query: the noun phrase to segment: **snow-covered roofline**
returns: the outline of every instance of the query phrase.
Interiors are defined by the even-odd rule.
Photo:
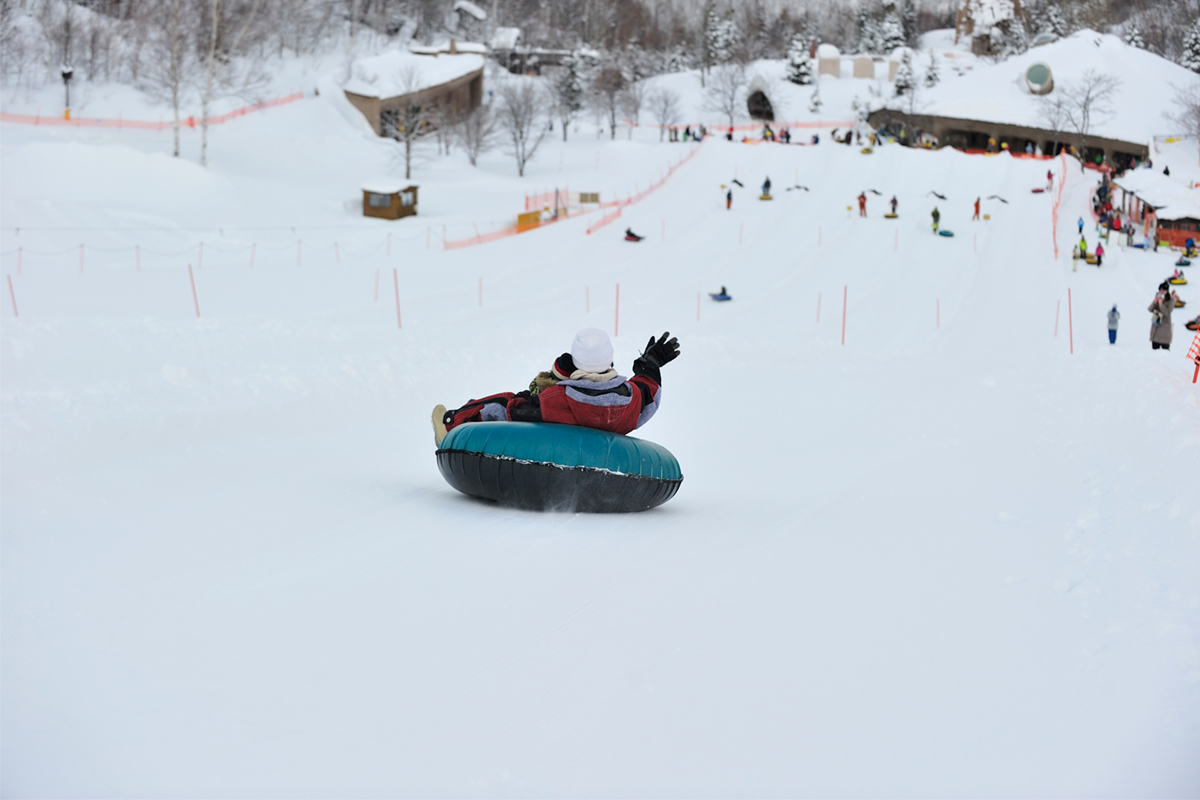
[[[478,20],[483,21],[487,19],[487,14],[477,5],[467,0],[456,0],[453,6],[453,11],[457,12],[461,11],[468,14]]]
[[[384,177],[366,181],[361,184],[361,190],[378,194],[396,194],[410,188],[418,188],[420,184],[410,181],[401,181],[391,178]]]

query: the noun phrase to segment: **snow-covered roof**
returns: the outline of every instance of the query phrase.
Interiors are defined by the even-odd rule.
[[[456,0],[453,6],[453,11],[457,12],[461,11],[468,14],[476,19],[481,21],[486,20],[487,14],[477,5],[467,0]]]
[[[379,194],[395,194],[409,188],[414,188],[419,187],[417,183],[410,181],[401,181],[397,179],[385,177],[364,181],[361,186],[363,191]]]
[[[1047,97],[1052,98],[1083,76],[1089,70],[1114,76],[1122,82],[1111,101],[1112,113],[1098,119],[1093,111],[1092,135],[1139,143],[1148,142],[1154,135],[1171,130],[1173,126],[1160,113],[1173,106],[1174,85],[1184,86],[1196,79],[1195,74],[1148,51],[1130,46],[1117,37],[1084,30],[1067,37],[993,65],[980,64],[962,77],[945,79],[935,87],[925,90],[921,98],[921,113],[937,116],[1006,123],[1044,129],[1048,127],[1040,112],[1042,104],[1027,89],[1022,76],[1033,63],[1043,62],[1052,68],[1055,88]]]
[[[817,52],[817,57],[823,59],[831,59],[840,57],[840,51],[836,46],[826,43],[818,45]]]
[[[485,64],[481,55],[468,54],[445,58],[432,58],[401,51],[392,51],[380,55],[361,59],[353,63],[350,78],[344,86],[345,91],[362,96],[384,98],[394,97],[440,85],[480,70]]]
[[[497,50],[511,50],[515,48],[521,36],[521,29],[513,27],[497,27],[494,32],[490,44],[491,48]]]
[[[1152,168],[1143,168],[1129,171],[1113,181],[1117,186],[1137,196],[1143,201],[1156,209],[1156,213],[1161,219],[1200,218],[1200,192]]]
[[[487,47],[480,43],[454,40],[454,45],[452,50],[450,39],[443,42],[431,45],[415,45],[410,47],[409,51],[415,54],[425,56],[457,55],[462,54],[475,54],[486,55]]]

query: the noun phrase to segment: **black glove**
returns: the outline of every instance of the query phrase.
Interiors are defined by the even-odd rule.
[[[633,371],[635,375],[645,375],[661,385],[661,378],[660,367],[679,357],[679,345],[676,338],[667,338],[671,335],[667,331],[657,341],[652,335],[643,354],[633,362]]]
[[[669,338],[669,332],[665,332],[657,341],[652,335],[649,340],[647,346],[641,358],[648,361],[656,366],[661,367],[679,356],[679,345],[676,337]]]

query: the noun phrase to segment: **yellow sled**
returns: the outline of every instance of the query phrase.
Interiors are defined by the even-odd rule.
[[[1092,254],[1088,254],[1086,257],[1086,263],[1094,265],[1098,263],[1098,259],[1096,255]]]
[[[893,219],[898,218],[898,214],[892,213],[885,213],[883,216],[888,219]]]
[[[874,151],[873,150],[872,148],[866,147],[867,148],[862,148],[860,152],[864,154],[870,154]]]
[[[758,196],[760,200],[772,200],[773,198],[772,196],[768,194]]]
[[[1173,277],[1168,280],[1171,285],[1185,285],[1188,283],[1186,277]]]

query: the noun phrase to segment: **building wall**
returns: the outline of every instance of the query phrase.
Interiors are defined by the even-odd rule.
[[[900,111],[884,109],[871,113],[867,120],[876,128],[888,125],[904,126],[905,134],[901,142],[907,144],[914,142],[918,129],[936,136],[939,146],[946,146],[951,138],[966,142],[953,144],[966,149],[982,149],[988,138],[995,138],[998,147],[1001,142],[1008,142],[1013,152],[1022,152],[1026,141],[1033,141],[1037,147],[1044,149],[1050,143],[1069,145],[1082,152],[1084,145],[1084,138],[1075,133],[991,122],[924,115],[910,115]],[[1115,153],[1144,159],[1148,157],[1148,148],[1145,144],[1116,140],[1089,135],[1086,139],[1087,150],[1103,150],[1104,161],[1111,164]]]
[[[362,112],[377,135],[382,136],[382,112],[400,110],[413,100],[424,108],[447,104],[457,112],[466,113],[476,108],[483,102],[483,68],[449,82],[425,89],[412,95],[404,95],[381,99],[345,92],[347,99]]]
[[[836,78],[841,78],[841,57],[836,58],[823,58],[818,60],[818,75],[830,75]]]

